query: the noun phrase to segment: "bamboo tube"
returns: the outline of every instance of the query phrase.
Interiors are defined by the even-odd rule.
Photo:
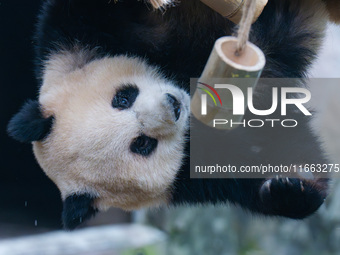
[[[212,9],[219,13],[223,16],[227,18],[236,24],[240,22],[242,16],[244,0],[201,0],[201,1]],[[262,12],[268,1],[269,0],[257,0],[256,4],[256,8],[255,15],[253,20],[253,24],[255,22]]]
[[[259,77],[265,64],[265,57],[263,53],[258,47],[248,41],[245,48],[241,56],[236,56],[235,53],[237,42],[237,38],[228,36],[229,37],[223,37],[217,40],[202,74],[198,81],[198,85],[203,84],[206,86],[214,87],[215,83],[231,84],[237,86],[243,93],[246,97],[248,87],[255,87]],[[212,126],[211,120],[216,119],[228,119],[234,122],[242,121],[243,115],[233,115],[233,96],[227,89],[215,89],[220,98],[222,103],[218,105],[211,100],[207,100],[206,105],[206,114],[202,114],[203,112],[202,95],[205,94],[207,90],[196,89],[191,102],[191,109],[193,114],[197,119],[206,124]],[[228,125],[217,128],[230,129]],[[246,110],[246,98],[245,97],[244,104]],[[215,92],[211,92],[212,96]]]

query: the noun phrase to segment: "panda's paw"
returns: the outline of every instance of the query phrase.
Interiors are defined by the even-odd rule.
[[[327,179],[315,179],[311,180],[294,178],[273,178],[265,181],[260,188],[260,197],[264,205],[264,211],[268,214],[284,216],[297,219],[301,219],[308,216],[317,210],[321,206],[327,195],[328,182]]]

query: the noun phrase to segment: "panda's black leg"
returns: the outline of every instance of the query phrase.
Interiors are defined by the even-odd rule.
[[[315,176],[308,176],[295,174],[293,178],[275,178],[246,178],[236,178],[232,176],[228,178],[202,179],[190,178],[190,168],[188,163],[178,174],[177,179],[174,185],[173,204],[181,204],[185,203],[194,204],[207,203],[218,204],[229,202],[237,204],[248,210],[266,215],[276,215],[299,219],[306,217],[316,211],[323,202],[327,194],[328,179]],[[200,165],[213,165],[217,163],[221,165],[230,164],[238,167],[243,166],[253,166],[266,165],[277,166],[321,164],[326,162],[317,140],[309,129],[308,124],[304,117],[294,116],[293,118],[298,120],[300,125],[293,130],[281,128],[280,130],[276,129],[261,130],[257,129],[238,129],[228,132],[213,130],[192,118],[192,125],[196,128],[191,130],[191,157],[198,161],[191,162]],[[199,145],[194,141],[199,138]],[[220,162],[214,160],[225,159]],[[224,148],[218,150],[213,148]],[[213,147],[210,146],[213,140]],[[256,145],[256,150],[252,149]]]
[[[283,216],[295,219],[302,219],[312,214],[320,207],[327,195],[328,179],[322,179],[310,180],[294,178],[274,178],[272,179],[208,179],[192,180],[186,184],[186,190],[196,191],[189,194],[185,198],[185,202],[194,203],[208,203],[218,204],[227,201],[237,204],[248,210],[266,215]]]
[[[310,180],[294,178],[275,178],[271,179],[267,179],[262,185],[259,191],[260,200],[263,205],[264,214],[270,214],[286,216],[287,217],[299,219],[307,216],[314,212],[323,202],[327,195],[327,179],[322,179]]]

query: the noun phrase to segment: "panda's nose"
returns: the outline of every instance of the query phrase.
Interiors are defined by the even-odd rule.
[[[176,122],[179,118],[181,113],[181,105],[174,95],[168,93],[166,94],[167,98],[168,102],[169,102],[171,107],[172,107],[173,115],[174,113],[175,120]]]

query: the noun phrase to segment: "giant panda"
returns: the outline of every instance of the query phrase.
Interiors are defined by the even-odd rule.
[[[229,202],[256,213],[301,219],[315,212],[327,197],[328,179],[317,178],[223,179],[191,179],[189,171],[189,78],[200,76],[214,43],[219,37],[232,34],[236,28],[234,24],[197,0],[170,1],[158,0],[149,1],[126,0],[117,1],[99,0],[45,0],[38,19],[35,36],[36,64],[36,76],[39,83],[39,99],[28,101],[8,124],[8,134],[20,142],[32,142],[35,156],[47,176],[53,180],[60,190],[64,206],[62,217],[65,229],[73,229],[96,213],[113,206],[129,210],[152,206],[208,203],[219,204]],[[327,6],[335,3],[321,0],[270,0],[259,18],[252,26],[250,40],[264,51],[267,61],[262,77],[273,78],[303,78],[316,55],[321,42],[328,16]],[[263,161],[273,163],[285,161],[298,163],[311,162],[323,163],[327,161],[318,139],[309,126],[309,120],[295,111],[288,109],[288,115],[298,118],[300,124],[294,133],[285,130],[241,129],[218,132],[219,142],[224,144],[225,151],[219,152],[221,157],[227,157],[233,165],[246,164],[250,165]],[[261,105],[270,104],[271,85],[260,83],[253,101]],[[204,125],[191,116],[191,123],[209,132],[210,127]]]

